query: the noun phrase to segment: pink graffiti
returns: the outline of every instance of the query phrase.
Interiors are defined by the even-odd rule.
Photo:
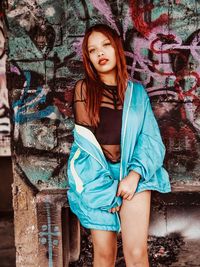
[[[190,51],[190,55],[199,63],[195,73],[193,71],[192,75],[195,76],[196,82],[196,86],[199,86],[199,82],[200,54],[198,54],[200,50],[200,46],[198,46],[198,41],[193,41],[192,45],[182,45],[182,41],[180,37],[176,36],[176,34],[172,32],[168,32],[162,27],[158,27],[150,34],[148,39],[140,38],[135,38],[134,53],[126,52],[126,55],[132,59],[132,65],[127,66],[131,72],[131,76],[134,76],[134,72],[145,73],[146,77],[144,84],[148,84],[152,78],[158,85],[148,88],[149,92],[154,91],[156,89],[163,88],[163,85],[165,85],[165,94],[168,86],[166,83],[166,78],[171,78],[175,83],[176,79],[178,85],[177,75],[172,70],[172,63],[170,57],[171,54],[179,55],[186,63],[186,58],[184,55],[184,50]],[[153,53],[153,59],[150,60],[148,56],[143,54],[141,50],[152,51]],[[178,76],[188,75],[188,72],[179,72]],[[171,91],[168,93],[174,95],[174,92]],[[176,94],[178,99],[179,90]],[[195,90],[192,88],[193,95]],[[196,95],[192,96],[196,99]],[[169,37],[167,39],[163,37]],[[168,42],[165,41],[168,40]]]
[[[167,31],[164,27],[157,27],[149,34],[148,38],[135,37],[134,42],[134,53],[126,52],[126,56],[130,59],[132,59],[132,64],[128,65],[128,68],[131,72],[131,76],[134,77],[136,72],[141,74],[144,86],[148,84],[147,89],[149,96],[156,96],[167,95],[168,99],[172,99],[178,101],[185,102],[179,109],[182,121],[187,121],[188,119],[198,131],[200,130],[199,117],[200,95],[199,97],[198,89],[200,86],[200,57],[199,34],[197,38],[194,38],[190,45],[183,45],[181,38],[171,31]],[[172,68],[173,63],[171,55],[177,56],[183,62],[183,68],[179,69],[176,74]],[[188,58],[183,54],[189,54],[190,58],[196,62],[196,69],[192,70],[188,69]],[[183,83],[189,79],[193,80],[192,81],[186,91],[183,87]],[[192,104],[192,108],[188,109],[187,100]],[[149,51],[153,55],[149,59]],[[167,83],[169,78],[172,83]],[[142,53],[145,49],[146,53]],[[150,87],[149,84],[153,84]],[[142,76],[145,75],[145,78]]]
[[[20,73],[19,69],[15,66],[11,66],[10,70],[12,71],[10,72],[17,73],[15,74],[20,75]]]
[[[77,37],[75,41],[74,41],[72,45],[73,47],[73,49],[76,53],[79,58],[82,58],[82,45],[83,37],[79,37],[78,39]]]
[[[102,1],[96,0],[90,0],[90,1],[93,5],[102,15],[117,32],[119,33],[118,29],[115,22],[113,18],[113,15],[110,7],[106,2],[105,0],[100,0]]]

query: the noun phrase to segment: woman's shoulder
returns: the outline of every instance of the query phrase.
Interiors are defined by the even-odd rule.
[[[144,86],[141,82],[134,81],[130,79],[128,80],[128,84],[130,87],[132,91],[133,89],[133,94],[136,95],[138,96],[136,97],[142,96],[140,97],[148,98],[148,95]]]
[[[81,100],[85,99],[86,93],[86,84],[85,79],[81,79],[79,80],[75,83],[74,90],[75,99],[81,99]]]
[[[82,79],[81,79],[77,81],[76,80],[75,86],[74,86],[76,90],[80,90],[81,88],[85,88],[86,87],[86,83],[84,78]]]

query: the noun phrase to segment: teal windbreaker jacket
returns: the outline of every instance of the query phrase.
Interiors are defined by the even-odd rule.
[[[107,211],[111,208],[121,205],[122,201],[121,197],[117,197],[116,194],[119,181],[113,179],[109,170],[108,164],[101,148],[93,133],[85,127],[76,124],[73,132],[74,138],[68,162],[68,167],[67,171],[69,187],[67,194],[71,210],[75,213],[84,227],[92,229],[108,230],[113,231],[120,231],[120,219],[118,213],[111,213]],[[137,193],[146,190],[155,190],[164,193],[171,191],[168,173],[162,166],[165,154],[165,148],[161,138],[160,131],[152,110],[149,98],[145,90],[141,84],[128,81],[123,108],[121,136],[120,180],[127,176],[130,170],[134,170],[141,175],[136,192]]]

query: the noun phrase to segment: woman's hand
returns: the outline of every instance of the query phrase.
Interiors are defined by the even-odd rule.
[[[119,211],[121,206],[117,206],[117,207],[111,209],[108,211],[114,213]]]
[[[117,196],[121,196],[123,199],[130,200],[133,198],[135,192],[141,175],[134,171],[130,171],[128,175],[123,179],[120,182],[118,187]]]
[[[128,175],[123,179],[120,182],[118,188],[117,194],[118,198],[120,196],[124,199],[131,200],[133,197],[138,184],[140,178],[140,174],[134,171],[130,171]],[[119,211],[121,207],[122,206],[118,206],[116,207],[111,209],[108,211],[114,213]]]

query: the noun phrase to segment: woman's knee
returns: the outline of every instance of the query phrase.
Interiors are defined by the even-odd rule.
[[[104,250],[97,249],[95,250],[94,248],[94,254],[96,254],[96,256],[100,257],[100,258],[108,260],[110,259],[114,259],[116,255],[116,249],[107,249],[109,250],[103,249]]]
[[[102,264],[102,266],[114,266],[115,258],[116,260],[117,248],[117,237],[115,233],[104,232],[95,231],[91,231],[92,233],[93,248],[94,252],[94,257],[95,261],[100,261]]]
[[[116,256],[116,249],[102,249],[102,250],[98,248],[99,249],[94,250],[94,262],[98,263],[97,266],[106,267],[113,267],[115,266]],[[95,263],[94,266],[96,266]]]
[[[124,248],[124,252],[125,260],[134,265],[146,262],[147,260],[148,262],[148,257],[147,248],[145,247],[141,248]]]
[[[100,245],[93,245],[94,253],[98,255],[99,257],[104,258],[114,258],[117,252],[117,244],[114,243],[107,246],[107,244],[104,244],[104,246]]]

